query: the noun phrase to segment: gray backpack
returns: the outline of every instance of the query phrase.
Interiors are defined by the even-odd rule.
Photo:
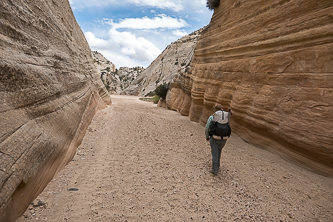
[[[231,128],[229,124],[230,116],[231,116],[231,112],[227,112],[222,110],[217,110],[213,115],[213,121],[209,129],[209,134],[210,136],[215,135],[223,137],[230,137],[231,133]]]

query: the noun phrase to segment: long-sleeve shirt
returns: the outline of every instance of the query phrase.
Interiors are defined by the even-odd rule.
[[[213,119],[213,115],[212,115],[208,118],[205,128],[205,133],[206,139],[209,139],[209,130],[210,126],[212,123]]]

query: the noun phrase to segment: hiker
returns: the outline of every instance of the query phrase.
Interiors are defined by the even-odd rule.
[[[220,161],[222,149],[225,145],[227,140],[227,138],[229,138],[231,133],[231,129],[229,125],[230,118],[232,114],[230,108],[228,112],[227,111],[223,111],[222,107],[218,104],[214,106],[214,114],[209,117],[206,124],[205,128],[205,132],[206,140],[210,142],[212,158],[212,170],[209,172],[214,176],[216,176],[218,172],[220,165]]]

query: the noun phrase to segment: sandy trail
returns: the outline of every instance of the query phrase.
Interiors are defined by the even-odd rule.
[[[158,107],[151,103],[139,101],[137,97],[121,96],[111,96],[114,104],[96,114],[74,158],[50,183],[34,202],[36,206],[39,200],[47,204],[36,207],[31,205],[18,221],[105,221],[277,221],[333,221],[333,180],[316,174],[288,162],[276,155],[246,143],[233,133],[222,153],[221,170],[217,178],[210,175],[211,160],[210,147],[204,136],[204,127],[173,111]],[[72,188],[79,189],[74,192]]]

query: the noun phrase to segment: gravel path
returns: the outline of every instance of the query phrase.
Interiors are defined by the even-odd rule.
[[[188,117],[182,116],[177,112],[158,107],[151,103],[139,101],[137,97],[121,96],[112,96],[113,105],[96,114],[74,158],[50,183],[18,221],[83,221],[248,221],[333,221],[333,179],[318,175],[287,161],[276,155],[246,143],[233,133],[222,152],[221,170],[217,178],[210,175],[211,160],[210,147],[204,136],[204,127],[198,123],[190,122]]]

